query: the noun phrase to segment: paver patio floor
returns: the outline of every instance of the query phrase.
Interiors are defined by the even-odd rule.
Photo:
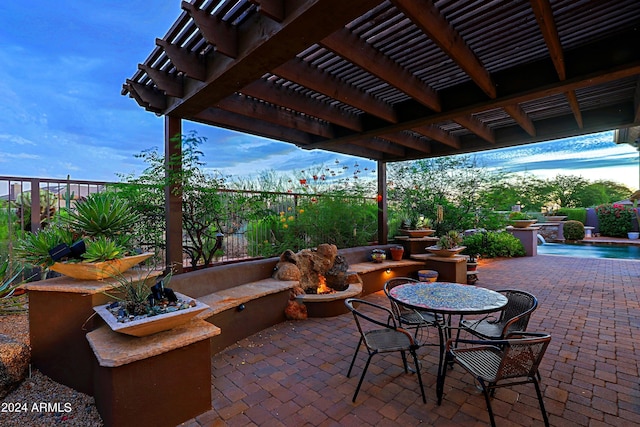
[[[448,372],[442,406],[436,405],[435,386],[437,367],[437,348],[425,347],[420,349],[427,404],[422,403],[415,374],[404,374],[398,354],[375,355],[355,404],[350,402],[366,357],[362,352],[350,379],[346,375],[358,337],[351,313],[335,317],[282,323],[241,341],[212,357],[212,410],[184,424],[188,426],[408,426],[419,425],[460,426],[489,425],[483,395],[476,389],[472,377],[457,367]],[[529,330],[549,332],[552,340],[541,366],[542,388],[551,426],[640,426],[640,389],[638,376],[640,355],[640,261],[540,256],[497,260],[480,265],[477,285],[496,290],[507,288],[527,290],[538,296],[539,304],[530,321]],[[533,385],[497,390],[493,403],[497,426],[527,426],[543,424]],[[388,305],[383,292],[365,297]],[[429,338],[437,343],[437,333]]]

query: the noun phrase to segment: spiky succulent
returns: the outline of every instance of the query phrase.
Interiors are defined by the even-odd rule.
[[[87,262],[101,262],[121,258],[125,255],[126,249],[116,241],[106,237],[102,236],[87,242],[86,252],[82,254],[82,258]]]
[[[440,238],[438,242],[438,246],[442,249],[451,249],[455,248],[461,244],[462,239],[459,233],[456,230],[452,230]]]
[[[27,263],[36,266],[49,267],[55,263],[48,252],[62,242],[71,245],[73,241],[73,237],[72,233],[64,229],[52,227],[48,227],[34,233],[30,232],[25,233],[23,237],[16,243],[14,250],[17,257]]]
[[[77,210],[69,212],[69,216],[63,219],[70,227],[84,235],[89,236],[113,236],[130,232],[139,219],[139,215],[135,213],[126,200],[122,198],[118,197],[117,193],[107,191],[100,193],[92,193],[83,201],[77,203],[75,207]]]

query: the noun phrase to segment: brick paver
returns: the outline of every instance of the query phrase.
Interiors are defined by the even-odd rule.
[[[436,348],[426,347],[420,349],[427,402],[422,404],[415,374],[404,374],[398,355],[375,355],[355,404],[350,401],[365,359],[361,357],[350,379],[346,374],[358,338],[352,316],[348,314],[335,317],[283,323],[242,340],[212,358],[212,410],[184,424],[206,426],[234,425],[281,426],[411,426],[416,424],[455,426],[488,425],[488,417],[482,395],[476,388],[471,377],[456,367],[447,376],[444,398],[441,407],[435,403]],[[640,261],[541,256],[490,261],[480,264],[478,285],[496,290],[508,288],[527,290],[538,296],[539,304],[530,321],[529,330],[544,331],[552,334],[552,341],[541,366],[542,387],[551,425],[572,426],[637,425],[640,421],[640,390],[638,378],[640,323]],[[493,406],[498,426],[543,425],[533,385],[497,390]],[[380,292],[365,298],[387,305],[384,295]]]

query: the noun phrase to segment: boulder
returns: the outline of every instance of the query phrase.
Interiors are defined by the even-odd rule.
[[[30,360],[30,348],[25,344],[15,340],[5,335],[0,334],[0,400],[6,396],[13,390],[23,381],[27,374]]]

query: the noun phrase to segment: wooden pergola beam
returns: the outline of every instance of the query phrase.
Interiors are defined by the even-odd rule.
[[[416,137],[405,132],[396,132],[394,133],[381,135],[380,138],[387,140],[411,149],[419,151],[425,153],[431,153],[431,148],[429,142]]]
[[[195,54],[178,46],[174,45],[167,41],[159,38],[156,38],[156,45],[162,48],[173,64],[177,69],[185,74],[190,78],[198,80],[202,82],[206,80],[207,76],[205,63]]]
[[[238,54],[238,38],[237,29],[233,26],[216,17],[211,15],[192,4],[182,0],[181,5],[182,9],[187,11],[194,21],[200,31],[207,42],[215,47],[216,51],[231,58],[236,58]]]
[[[273,73],[288,80],[357,108],[368,113],[392,123],[397,123],[398,119],[397,115],[392,106],[381,101],[368,94],[342,82],[330,74],[317,69],[299,59],[295,59],[272,70]]]
[[[321,45],[346,59],[410,96],[431,109],[439,112],[442,108],[438,95],[434,90],[411,73],[355,35],[344,27],[321,41]]]
[[[255,98],[260,99],[273,104],[309,115],[352,130],[358,132],[364,130],[363,125],[359,117],[353,114],[339,110],[325,103],[313,100],[297,92],[278,87],[263,80],[259,80],[243,88],[242,93]]]
[[[318,42],[378,4],[380,0],[322,0],[302,0],[294,2],[287,2],[286,18],[280,23],[264,15],[256,17],[246,29],[238,33],[238,52],[236,60],[213,60],[207,66],[205,82],[191,81],[185,85],[185,95],[181,98],[171,98],[164,114],[173,114],[188,118],[213,105],[267,74],[296,55],[311,44]],[[317,20],[317,16],[331,16],[333,19],[324,19],[320,26]]]
[[[536,136],[536,131],[535,126],[533,122],[519,104],[511,104],[503,107],[506,112],[531,136]]]
[[[217,103],[216,107],[227,111],[283,126],[283,127],[293,129],[327,138],[333,138],[335,135],[332,125],[330,123],[314,119],[310,116],[305,116],[295,113],[291,110],[281,108],[277,108],[273,105],[253,99],[247,99],[247,97],[240,94],[235,94]]]
[[[425,136],[433,140],[451,147],[457,149],[461,147],[459,139],[451,135],[440,128],[434,125],[425,125],[418,127],[412,128],[412,131],[416,132]]]
[[[391,0],[391,2],[407,16],[445,52],[453,61],[457,63],[482,90],[491,98],[496,98],[497,94],[496,87],[489,73],[473,51],[465,42],[458,32],[454,29],[430,0]]]

